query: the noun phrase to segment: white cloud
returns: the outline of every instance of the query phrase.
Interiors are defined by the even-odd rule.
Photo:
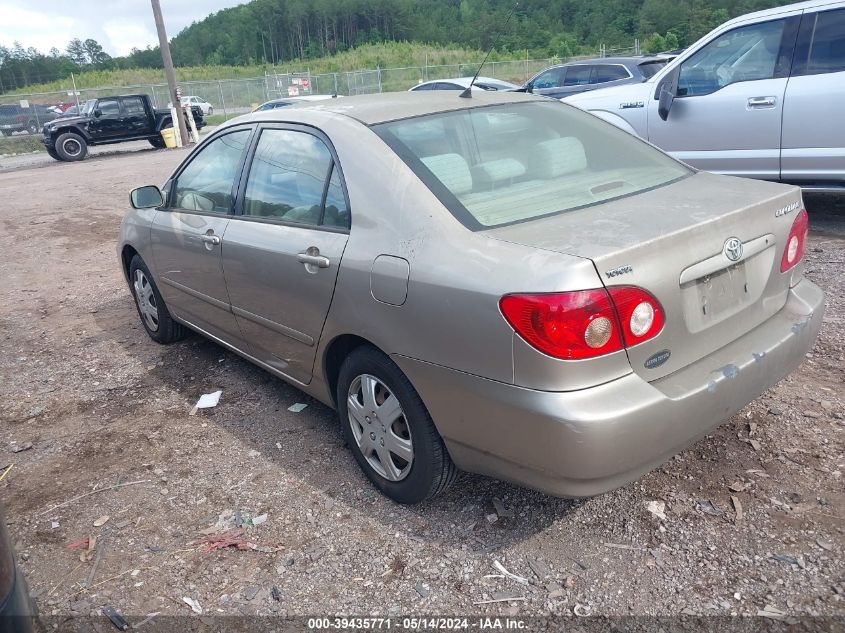
[[[105,48],[112,49],[114,55],[127,55],[134,48],[144,49],[148,46],[157,46],[158,38],[154,28],[150,29],[145,24],[113,20],[109,20],[103,24],[103,29],[108,39],[107,43],[101,42]]]
[[[19,41],[25,48],[34,47],[45,53],[53,46],[63,51],[72,38],[96,39],[110,55],[126,55],[132,49],[158,45],[150,0],[121,0],[117,2],[104,2],[100,0],[38,0],[37,10],[30,8],[31,0],[0,0],[0,45],[11,46],[14,41]],[[166,29],[171,38],[187,26],[222,8],[243,4],[245,0],[207,0],[200,2],[193,0],[161,0]]]

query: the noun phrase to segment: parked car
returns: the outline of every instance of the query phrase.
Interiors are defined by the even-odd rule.
[[[79,116],[80,112],[80,106],[73,105],[68,108],[61,113],[57,118],[65,118],[70,117]]]
[[[51,157],[57,160],[74,161],[85,159],[89,146],[147,139],[156,149],[165,147],[160,131],[172,126],[172,118],[170,109],[155,110],[148,95],[141,94],[87,100],[76,116],[61,117],[44,126],[42,141]],[[196,126],[199,130],[206,125],[199,107],[193,106],[192,112]]]
[[[339,95],[300,95],[302,96],[287,97],[270,100],[260,105],[252,111],[255,112],[284,108],[295,104],[313,101],[321,101],[327,99],[335,98]]]
[[[182,96],[179,101],[183,107],[189,105],[192,107],[198,107],[201,111],[203,116],[209,116],[213,114],[213,106],[208,102],[198,96]],[[168,102],[167,108],[172,108],[172,102]]]
[[[154,341],[171,344],[194,329],[339,411],[342,432],[362,470],[383,493],[402,503],[418,502],[447,488],[458,468],[512,481],[560,496],[591,496],[629,482],[712,430],[799,365],[817,337],[824,310],[824,293],[802,274],[808,219],[797,187],[697,172],[626,132],[557,100],[514,92],[474,92],[470,100],[445,90],[425,94],[385,93],[247,115],[225,123],[189,155],[163,186],[136,189],[122,224],[117,253],[144,327]]]
[[[0,136],[8,136],[18,132],[37,133],[43,124],[56,118],[57,114],[49,110],[46,106],[31,104],[25,108],[17,103],[12,104],[0,104]]]
[[[465,90],[473,80],[473,76],[449,79],[441,79],[422,82],[409,89],[409,91],[452,90]],[[515,90],[520,87],[515,84],[505,81],[487,77],[478,77],[473,84],[473,90],[497,91],[500,90]]]
[[[552,66],[538,73],[522,86],[522,90],[554,98],[559,98],[578,93],[609,87],[643,82],[650,78],[672,59],[672,55],[662,54],[627,57],[610,57],[578,61]]]
[[[16,566],[14,553],[9,535],[7,531],[5,517],[2,507],[0,507],[0,630],[4,633],[30,633],[34,630],[33,623],[37,613],[34,603],[30,597],[27,582]]]
[[[720,173],[799,184],[806,189],[845,191],[845,123],[841,105],[845,98],[845,4],[840,0],[814,0],[749,14],[727,22],[699,40],[646,82],[569,97],[567,101],[644,138],[692,166]]]

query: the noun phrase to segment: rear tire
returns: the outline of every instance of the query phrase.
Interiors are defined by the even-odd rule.
[[[37,134],[38,132],[38,126],[36,122],[34,121],[29,121],[26,129],[29,134]]]
[[[443,492],[454,482],[458,471],[448,454],[445,445],[419,395],[397,365],[374,347],[364,346],[356,349],[345,360],[340,370],[336,397],[343,434],[359,465],[371,481],[383,494],[402,504],[414,504],[433,497]]]
[[[55,142],[55,150],[60,159],[66,161],[78,161],[82,160],[86,157],[88,149],[86,141],[78,134],[71,132],[67,132],[58,136]]]
[[[185,326],[177,322],[172,318],[147,266],[139,255],[135,255],[131,260],[129,270],[130,287],[143,326],[149,336],[155,341],[162,344],[168,344],[184,339],[189,332]]]
[[[213,107],[210,106],[208,109],[208,112],[206,116],[209,116],[213,115],[213,111],[214,113]]]
[[[149,143],[155,148],[162,149],[166,147],[164,140],[161,136],[149,139]]]

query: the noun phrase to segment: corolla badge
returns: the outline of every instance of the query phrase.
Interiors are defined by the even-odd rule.
[[[731,261],[737,262],[742,257],[743,251],[743,242],[738,238],[732,237],[727,239],[724,245],[723,250],[724,255]]]
[[[653,369],[658,367],[665,363],[669,358],[671,354],[670,350],[664,349],[650,356],[644,363],[644,367],[648,369]]]

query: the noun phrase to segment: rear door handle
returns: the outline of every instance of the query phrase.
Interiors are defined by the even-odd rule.
[[[214,245],[218,245],[221,243],[221,239],[219,236],[211,234],[206,234],[201,236],[202,241],[208,244]]]
[[[764,97],[753,97],[748,99],[747,103],[749,108],[770,108],[776,106],[776,97],[772,96],[766,96]]]
[[[330,265],[330,260],[326,257],[319,255],[319,250],[312,247],[307,252],[297,254],[297,260],[302,264],[314,266],[321,268],[328,268]],[[312,250],[316,252],[311,252]]]

